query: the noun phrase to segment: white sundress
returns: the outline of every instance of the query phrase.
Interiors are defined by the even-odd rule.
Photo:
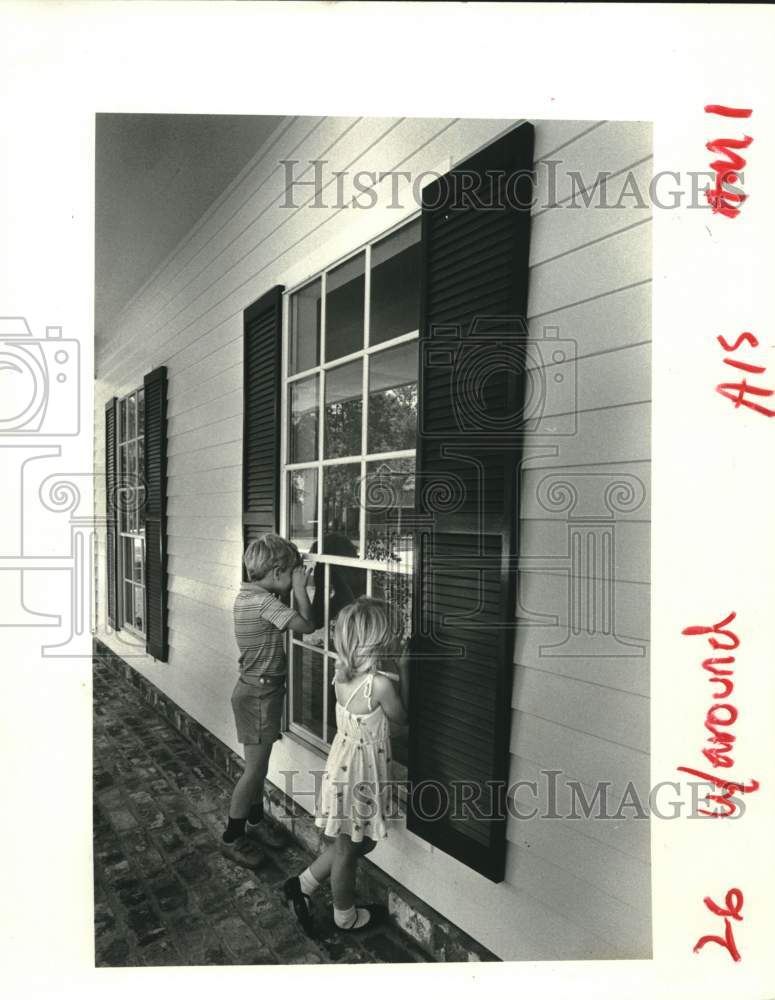
[[[388,719],[380,705],[371,710],[371,692],[374,674],[370,674],[350,695],[344,705],[336,703],[337,732],[331,747],[322,781],[315,823],[330,838],[346,833],[355,844],[367,837],[375,841],[387,837],[387,818],[389,802],[389,770],[391,751]],[[362,714],[352,713],[347,706],[361,689],[365,695],[370,711]]]

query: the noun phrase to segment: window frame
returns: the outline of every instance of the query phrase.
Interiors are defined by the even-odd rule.
[[[145,391],[142,385],[116,399],[115,446],[116,454],[116,495],[119,500],[116,521],[116,536],[117,540],[115,565],[116,583],[116,627],[147,643],[146,557],[145,527],[141,513],[140,492],[144,487],[144,472],[140,465],[138,443],[143,440],[143,458],[145,449],[144,434],[138,434],[139,420],[139,406],[143,405],[143,429],[145,425]],[[140,582],[134,580],[133,566],[131,571],[132,601],[132,613],[130,621],[125,614],[125,585],[131,581],[126,577],[124,546],[126,538],[134,542],[139,539],[142,547]],[[125,481],[122,460],[122,450],[127,450],[133,442],[135,446],[137,477],[135,483]],[[134,398],[134,436],[122,440],[125,409],[130,398]],[[142,595],[142,631],[136,627],[134,614],[136,588],[140,587]],[[133,508],[133,515],[137,520],[137,530],[124,530],[123,520],[130,513],[126,508]]]
[[[330,565],[338,565],[362,569],[366,574],[366,593],[372,595],[373,572],[399,572],[413,580],[415,569],[413,562],[407,571],[375,559],[366,559],[366,474],[368,462],[408,458],[416,459],[416,448],[369,454],[368,449],[368,416],[370,359],[375,355],[408,343],[419,343],[419,312],[417,329],[375,345],[370,345],[371,259],[373,246],[421,219],[419,208],[388,228],[312,273],[283,291],[282,318],[280,448],[280,533],[288,538],[288,472],[314,468],[318,474],[317,499],[317,550],[313,558],[325,566],[325,590],[329,591]],[[328,648],[330,630],[328,601],[324,600],[323,647],[297,639],[289,632],[287,640],[288,674],[288,694],[286,716],[286,730],[326,756],[335,732],[328,732],[329,699],[332,695],[329,669],[333,669],[335,655]],[[327,362],[325,356],[327,274],[364,253],[364,293],[363,346],[357,351]],[[325,373],[362,358],[362,385],[361,450],[356,456],[324,459],[325,429]],[[322,553],[324,495],[323,490],[323,470],[330,465],[358,465],[360,472],[359,555],[358,559]],[[317,280],[321,281],[320,351],[318,365],[290,375],[291,297]],[[318,398],[317,461],[289,463],[289,386],[318,375]],[[293,659],[297,649],[313,651],[323,659],[322,738],[293,720]],[[393,765],[399,773],[406,769],[395,760]]]

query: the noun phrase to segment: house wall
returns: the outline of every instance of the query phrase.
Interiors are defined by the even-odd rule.
[[[609,780],[613,813],[629,780],[645,795],[649,779],[649,614],[650,210],[623,199],[624,207],[570,206],[571,171],[587,179],[632,168],[641,191],[647,191],[652,135],[646,123],[535,122],[538,195],[533,221],[528,313],[531,335],[539,344],[546,326],[575,341],[578,357],[575,402],[557,392],[546,393],[546,414],[578,413],[575,433],[558,440],[556,453],[529,457],[521,475],[520,586],[512,710],[511,779],[537,783],[540,799],[547,799],[541,770],[559,770],[590,794],[593,782]],[[119,634],[103,640],[229,746],[238,750],[229,701],[237,664],[230,609],[241,577],[242,312],[274,284],[294,285],[415,211],[404,182],[395,208],[387,190],[372,209],[337,208],[333,186],[323,207],[304,207],[313,190],[296,189],[297,208],[284,208],[282,159],[328,161],[324,181],[336,170],[444,171],[515,124],[500,120],[288,119],[117,318],[109,340],[96,346],[95,467],[104,471],[104,403],[140,385],[145,373],[161,363],[168,366],[169,663],[155,663]],[[647,957],[650,953],[649,824],[628,810],[616,820],[571,819],[509,820],[506,881],[496,886],[402,829],[371,854],[373,861],[504,959]],[[616,518],[614,552],[616,649],[591,647],[571,656],[553,656],[545,647],[562,641],[571,612],[568,517],[588,527],[593,517],[606,514],[605,487],[622,479],[645,484],[644,501]],[[285,788],[284,771],[297,770],[295,798],[311,810],[309,770],[320,767],[321,757],[286,737],[274,751],[270,779]],[[585,497],[571,512],[547,509],[541,483],[550,472],[571,480]],[[105,538],[99,538],[99,617],[105,608]],[[536,803],[525,784],[516,796],[526,812]],[[553,162],[556,207],[545,208]],[[104,512],[104,491],[97,490],[97,513]]]

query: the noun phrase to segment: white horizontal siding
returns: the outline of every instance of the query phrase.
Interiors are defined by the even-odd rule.
[[[514,708],[568,728],[637,750],[647,752],[649,748],[648,700],[644,697],[608,687],[597,683],[563,677],[557,674],[530,667],[516,666],[512,702]]]
[[[538,615],[548,616],[547,625],[569,625],[568,592],[569,571],[553,571],[522,568],[518,582],[518,616],[523,628]],[[614,589],[615,609],[615,628],[617,636],[642,643],[649,640],[649,621],[650,589],[648,584],[616,580]],[[536,629],[536,640],[545,641]]]
[[[621,651],[631,653],[628,657],[567,656],[557,655],[568,631],[566,626],[552,626],[518,625],[516,632],[515,649],[515,664],[573,679],[581,680],[617,691],[622,691],[648,698],[649,690],[648,650],[645,642],[619,635],[620,642],[631,644]],[[554,655],[542,654],[542,647],[549,648]]]
[[[525,821],[517,817],[507,826],[507,836],[511,842],[519,843],[524,839],[535,850],[542,850],[541,830],[548,826],[556,830],[572,831],[600,845],[601,850],[608,853],[614,864],[621,855],[635,859],[647,866],[650,858],[650,827],[647,821],[630,819],[633,810],[622,810],[623,816],[606,820],[597,818],[596,809],[586,818],[579,805],[573,818],[573,798],[567,782],[576,781],[588,802],[594,803],[594,788],[578,777],[558,775],[554,787],[546,774],[547,766],[538,764],[527,758],[514,755],[511,759],[509,782],[522,815],[529,815],[534,807],[538,811],[534,820]],[[622,798],[621,789],[612,788],[608,793],[609,814],[616,817]],[[643,882],[626,898],[643,909],[649,898],[648,894],[643,894]]]
[[[623,208],[585,207],[581,198],[569,207],[574,169],[590,182],[604,171],[619,178],[606,184],[609,204],[617,200],[629,168],[640,192],[647,195],[651,150],[650,130],[639,123],[605,123],[570,142],[560,151],[563,162],[554,175],[556,207],[547,209],[548,172],[538,168],[539,204],[532,217],[528,314],[530,335],[543,354],[541,373],[550,385],[552,344],[544,338],[545,327],[556,327],[560,339],[573,341],[578,359],[572,406],[566,389],[546,393],[545,415],[576,411],[575,433],[556,438],[556,455],[528,461],[520,477],[519,593],[511,742],[513,780],[536,780],[542,794],[538,805],[546,807],[543,770],[559,770],[558,781],[577,780],[591,797],[598,782],[611,782],[615,801],[631,781],[647,803],[649,779],[649,688],[648,673],[650,529],[650,357],[651,241],[650,210],[623,198]],[[631,809],[619,819],[509,819],[508,880],[562,911],[567,918],[623,948],[631,957],[650,954],[649,822],[633,818]],[[585,516],[615,522],[614,569],[615,627],[622,655],[595,655],[595,648],[561,656],[569,622],[569,523],[592,526]],[[547,510],[538,493],[547,476],[577,486],[578,501],[573,510]],[[643,502],[626,512],[611,511],[604,503],[605,485],[617,480],[643,490]],[[517,796],[526,809],[536,804],[526,788]]]
[[[117,318],[111,342],[97,345],[95,468],[104,468],[104,403],[133,388],[158,364],[168,365],[168,520],[170,659],[162,666],[140,656],[137,667],[224,742],[236,747],[229,701],[236,659],[230,611],[241,578],[242,318],[244,308],[275,284],[293,285],[402,219],[411,209],[405,184],[400,189],[404,210],[312,208],[309,188],[296,189],[297,209],[280,207],[285,198],[282,159],[326,159],[330,170],[445,170],[514,125],[506,120],[285,119],[262,151]],[[563,556],[563,520],[539,508],[532,494],[545,471],[606,470],[638,475],[648,486],[650,386],[650,225],[643,209],[537,208],[533,221],[529,309],[531,338],[541,340],[544,325],[575,341],[579,358],[575,435],[562,441],[555,457],[532,457],[521,482],[522,556]],[[375,861],[504,958],[600,958],[648,954],[648,823],[577,821],[510,822],[507,881],[496,887],[438,851],[429,852],[408,834],[379,848]],[[562,640],[567,614],[564,574],[545,571],[521,574],[524,606],[557,615],[560,626],[517,629],[511,775],[522,778],[556,765],[587,784],[608,775],[619,784],[631,773],[648,778],[647,659],[590,659],[545,657],[539,645]],[[640,182],[649,176],[650,134],[639,123],[547,122],[536,125],[536,159],[562,161],[556,172],[558,200],[570,195],[567,170],[619,173],[633,163]],[[617,524],[618,623],[621,634],[648,639],[648,507]],[[306,752],[284,739],[277,750],[279,763],[299,768]],[[540,200],[547,172],[537,165]],[[559,398],[546,411],[563,412]]]

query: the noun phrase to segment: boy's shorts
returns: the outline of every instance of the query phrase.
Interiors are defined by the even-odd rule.
[[[281,677],[268,683],[257,685],[249,685],[239,678],[232,694],[231,701],[236,724],[238,740],[241,744],[271,744],[280,737],[283,707],[285,695],[285,678]]]

